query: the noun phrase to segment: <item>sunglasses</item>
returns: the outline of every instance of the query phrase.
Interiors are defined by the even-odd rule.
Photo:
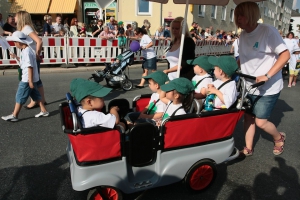
[[[77,22],[79,21],[75,21],[73,22]]]

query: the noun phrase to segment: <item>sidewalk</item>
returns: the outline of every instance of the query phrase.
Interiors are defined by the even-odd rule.
[[[41,65],[40,72],[41,74],[56,73],[61,73],[78,72],[82,72],[98,70],[103,69],[106,67],[103,65],[91,66],[87,66],[69,67],[70,68],[63,67],[59,66],[61,65],[57,65],[54,67],[48,67]],[[3,76],[14,75],[18,75],[18,73],[17,66],[8,66],[7,68],[1,69],[0,70],[0,71]],[[136,68],[141,68],[142,64],[140,63],[136,64],[134,64],[128,67],[131,69]],[[167,63],[165,62],[158,62],[157,65],[157,67],[163,67],[167,68]]]

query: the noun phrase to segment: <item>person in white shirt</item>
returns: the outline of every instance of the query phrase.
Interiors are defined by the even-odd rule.
[[[147,76],[149,71],[155,72],[157,69],[157,65],[156,54],[153,47],[153,42],[151,38],[147,35],[147,31],[146,30],[141,28],[137,28],[136,30],[137,36],[139,36],[141,38],[140,42],[140,46],[142,50],[143,60],[142,69],[143,67],[143,72],[142,76]],[[144,88],[145,81],[146,80],[142,78],[139,84],[134,87],[138,88]]]
[[[125,130],[125,124],[121,122],[118,114],[119,108],[116,106],[111,107],[109,113],[105,114],[100,111],[104,106],[104,102],[103,98],[113,89],[104,87],[98,83],[89,81],[81,78],[76,78],[71,81],[70,86],[70,90],[72,94],[75,98],[77,102],[80,102],[81,106],[78,107],[78,115],[80,119],[83,128],[87,128],[100,126],[112,129],[117,125],[119,130],[123,133]]]
[[[30,14],[26,11],[18,11],[15,16],[15,20],[17,23],[17,29],[22,32],[26,35],[30,37],[33,41],[29,46],[35,51],[36,55],[36,59],[38,71],[39,76],[40,77],[40,68],[41,56],[40,58],[42,47],[42,40],[37,34],[32,22]],[[46,105],[47,105],[44,94],[44,89],[43,84],[40,78],[39,78],[39,80],[37,83],[37,87],[42,97],[42,102]],[[23,107],[27,109],[32,109],[38,107],[38,106],[37,102],[36,102],[31,99],[30,103],[26,106]]]
[[[205,100],[206,94],[207,86],[213,82],[213,79],[211,75],[207,73],[213,70],[213,65],[211,65],[208,61],[208,56],[201,56],[199,57],[191,60],[187,60],[187,63],[191,65],[194,65],[194,71],[195,75],[192,79],[192,84],[194,85],[195,89],[194,98],[201,100],[198,102],[202,105],[204,98]]]
[[[68,31],[61,22],[62,20],[61,16],[57,16],[56,18],[56,22],[53,26],[54,32],[54,34],[59,34],[60,29],[61,30],[64,30],[65,33],[68,33]]]
[[[186,110],[188,110],[192,104],[193,100],[194,87],[191,81],[186,78],[181,77],[172,80],[168,83],[164,85],[161,86],[160,100],[167,105],[166,109],[162,117],[162,121],[169,117],[173,116],[182,115],[186,114]],[[158,122],[157,125],[160,125],[160,122]]]
[[[20,31],[15,31],[12,35],[5,38],[9,41],[13,41],[16,47],[22,50],[20,58],[18,59],[20,64],[20,68],[22,71],[22,75],[21,80],[18,87],[16,95],[16,102],[15,107],[13,113],[7,116],[2,116],[2,119],[6,121],[11,121],[15,122],[18,121],[18,116],[20,111],[22,107],[26,102],[29,96],[40,105],[41,111],[39,114],[35,115],[35,117],[45,116],[49,116],[49,111],[48,113],[42,101],[41,95],[37,89],[37,82],[39,81],[39,77],[36,60],[35,52],[28,46],[33,42],[31,38]],[[16,56],[11,55],[14,57]]]
[[[219,109],[230,108],[231,105],[236,101],[237,97],[237,92],[236,85],[235,81],[231,80],[232,75],[235,73],[238,68],[238,66],[234,58],[230,56],[223,56],[219,57],[211,56],[208,58],[208,62],[214,66],[214,74],[216,78],[216,79],[213,83],[208,85],[207,94],[214,94],[215,98],[213,104],[214,108]]]
[[[162,118],[163,113],[166,109],[166,104],[161,101],[160,102],[159,96],[161,92],[161,85],[163,85],[167,82],[169,81],[168,76],[164,73],[161,71],[157,71],[147,76],[142,77],[148,81],[150,89],[153,93],[147,106],[140,112],[132,112],[127,114],[124,119],[126,120],[128,125],[130,125],[138,123],[145,123],[143,122],[151,123],[155,125],[157,120]]]
[[[296,58],[294,54],[293,55],[294,50],[298,48],[298,44],[294,37],[294,33],[293,32],[289,32],[286,37],[283,41],[284,41],[290,53],[290,58],[288,62],[289,70],[289,76],[288,87],[290,87],[295,83],[294,81],[295,73],[294,75],[293,70],[295,70],[296,64]]]
[[[240,151],[240,157],[249,156],[253,154],[253,141],[256,126],[257,126],[272,136],[275,144],[273,150],[273,155],[279,155],[283,153],[286,134],[278,131],[274,124],[268,120],[280,94],[280,92],[283,87],[283,83],[281,70],[290,57],[290,54],[282,38],[274,27],[266,24],[258,24],[257,22],[260,17],[260,11],[258,5],[254,2],[245,2],[238,4],[234,11],[234,18],[237,27],[243,29],[239,41],[239,61],[242,73],[257,77],[255,81],[247,80],[247,87],[256,82],[266,82],[262,86],[252,89],[249,93],[248,97],[253,104],[250,112],[248,112],[244,115],[245,141],[246,145],[243,150]]]
[[[230,50],[230,53],[233,53],[234,50],[234,56],[237,61],[239,58],[238,48],[239,46],[239,38],[236,38],[234,41]]]
[[[289,85],[288,87],[292,86],[296,86],[297,78],[299,73],[300,67],[300,48],[296,48],[295,50],[294,48],[292,55],[291,53],[291,57],[295,57],[292,59],[294,59],[296,63],[293,68],[291,66],[289,69],[290,78],[289,79]]]

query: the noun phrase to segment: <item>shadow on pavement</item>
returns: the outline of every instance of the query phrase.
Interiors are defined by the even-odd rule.
[[[228,199],[228,200],[239,199],[247,200],[254,199],[299,199],[300,195],[300,191],[299,176],[294,168],[287,165],[285,159],[279,157],[274,158],[278,163],[278,167],[272,167],[269,174],[265,173],[261,173],[256,176],[254,183],[252,187],[247,185],[240,186],[232,192]]]

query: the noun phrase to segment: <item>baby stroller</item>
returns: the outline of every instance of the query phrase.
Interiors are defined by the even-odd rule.
[[[128,65],[132,65],[134,61],[134,53],[140,49],[140,44],[136,41],[132,41],[130,45],[130,50],[124,51],[122,54],[118,55],[115,62],[111,64],[112,63],[105,63],[106,68],[103,70],[95,70],[91,77],[88,80],[94,81],[98,83],[103,81],[105,78],[108,87],[116,87],[120,86],[123,90],[127,91],[131,90],[133,86],[132,82],[128,79],[128,77],[125,73],[125,71]]]

